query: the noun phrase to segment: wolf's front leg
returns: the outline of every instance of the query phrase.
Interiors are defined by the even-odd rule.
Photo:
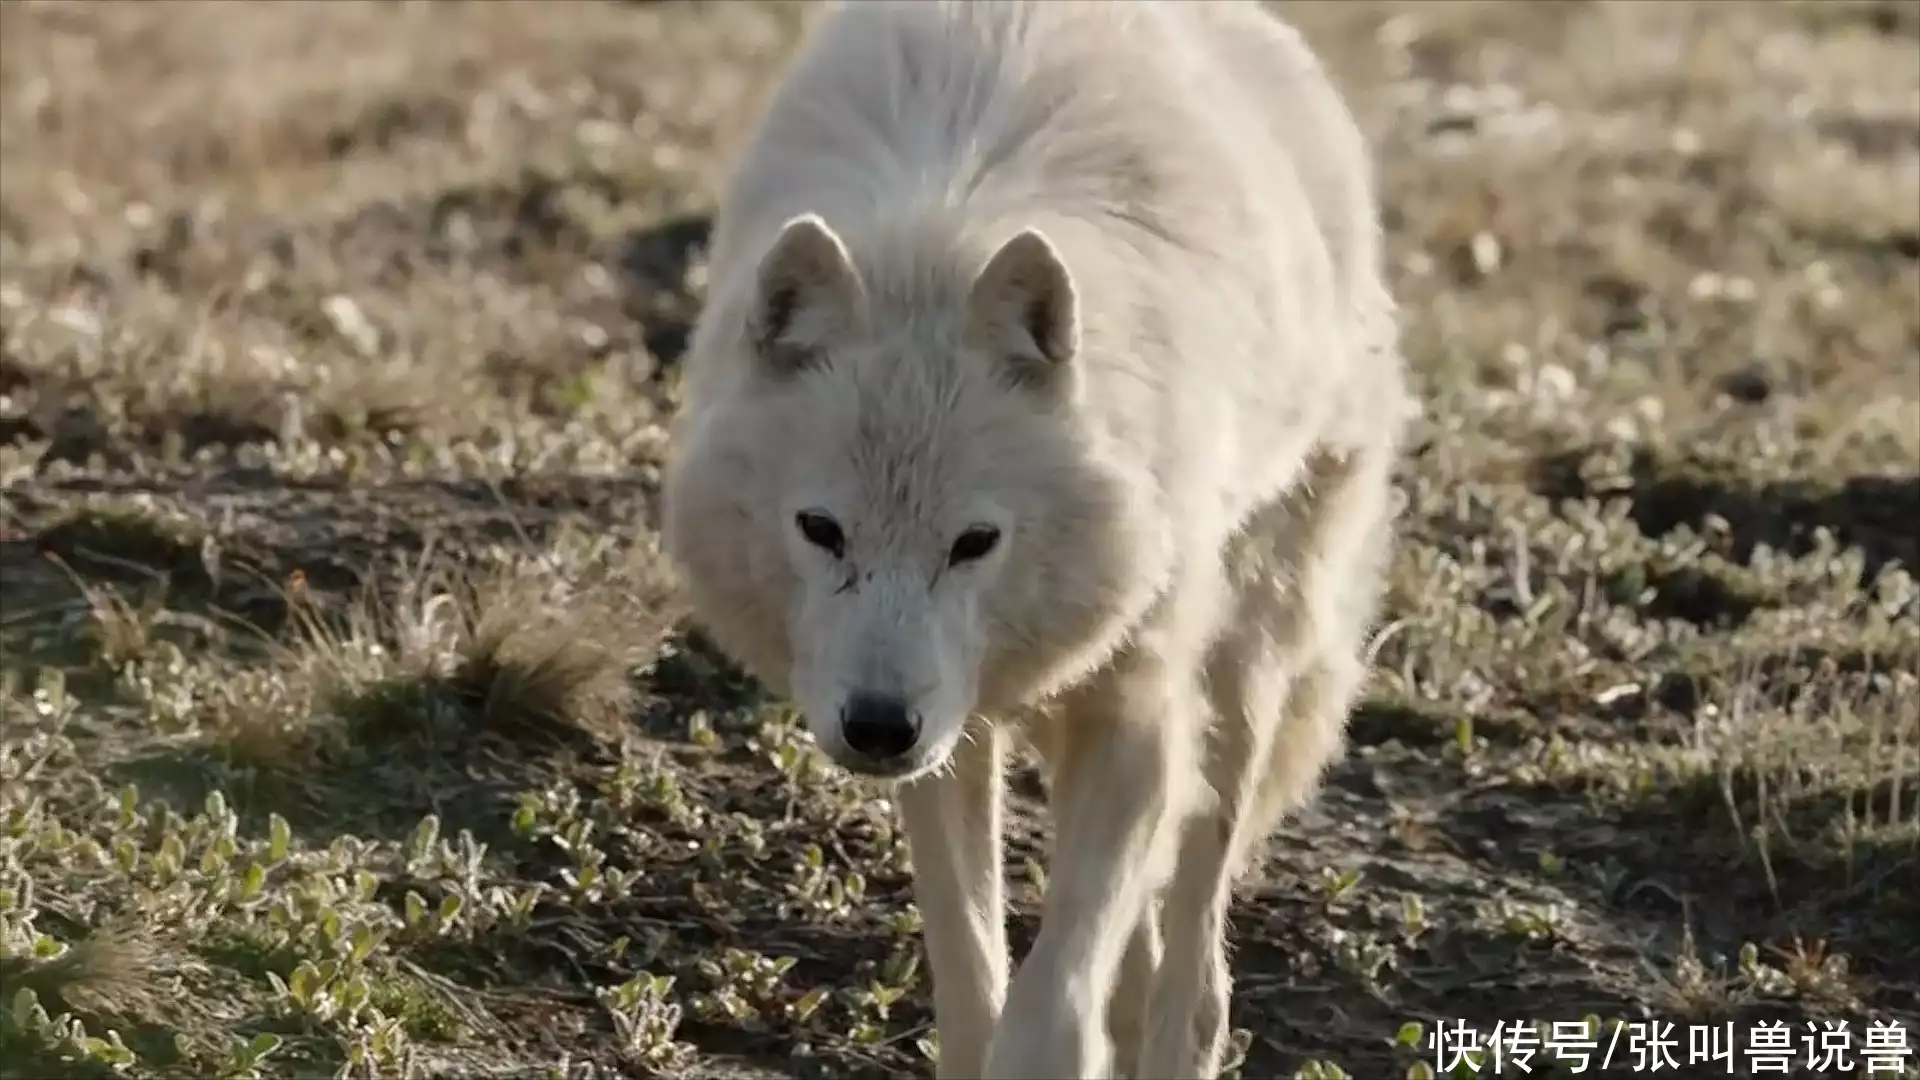
[[[980,724],[955,748],[951,771],[901,785],[895,793],[909,840],[916,900],[923,920],[923,937],[933,985],[939,1053],[936,1075],[940,1080],[979,1080],[1006,991],[1008,960],[1003,904],[1000,734],[990,725]]]
[[[1011,983],[1005,1015],[988,1056],[985,1076],[993,1080],[1030,1080],[1034,1078],[1107,1079],[1115,1074],[1114,1048],[1108,1040],[1108,1009],[1128,946],[1152,898],[1171,873],[1183,824],[1202,803],[1204,788],[1199,769],[1199,724],[1193,720],[1196,701],[1185,689],[1189,682],[1152,657],[1131,656],[1069,702],[1051,739],[1055,841],[1040,934]]]

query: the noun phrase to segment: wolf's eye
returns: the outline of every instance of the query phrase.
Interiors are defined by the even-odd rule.
[[[830,553],[837,558],[843,557],[845,552],[845,539],[842,529],[832,518],[814,511],[802,511],[796,515],[796,526],[808,542]]]
[[[992,551],[1000,539],[1000,530],[992,526],[978,525],[969,528],[960,535],[950,550],[949,565],[955,566],[982,558]]]

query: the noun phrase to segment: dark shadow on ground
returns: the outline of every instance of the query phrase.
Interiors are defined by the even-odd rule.
[[[664,369],[676,364],[685,348],[698,307],[686,287],[694,261],[703,257],[711,236],[713,220],[707,215],[681,215],[629,235],[618,254],[618,264],[632,287],[637,302],[646,306],[646,346]]]
[[[1761,544],[1797,557],[1812,550],[1815,530],[1829,529],[1842,548],[1858,547],[1866,557],[1862,584],[1868,583],[1889,563],[1920,570],[1920,479],[1920,474],[1850,476],[1834,482],[1758,482],[1736,472],[1685,460],[1668,460],[1642,448],[1633,452],[1625,474],[1598,481],[1588,474],[1589,451],[1573,450],[1548,456],[1536,464],[1529,487],[1548,499],[1629,498],[1632,518],[1647,537],[1661,537],[1684,525],[1703,533],[1709,516],[1723,519],[1729,527],[1723,555],[1744,565]]]

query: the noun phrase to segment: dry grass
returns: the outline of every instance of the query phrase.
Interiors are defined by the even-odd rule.
[[[787,3],[140,3],[0,2],[0,624],[0,1055],[44,1075],[527,1075],[878,1076],[924,1071],[935,1047],[903,844],[881,795],[823,766],[791,714],[686,632],[651,542],[655,484],[717,171],[798,24]],[[1348,0],[1285,4],[1332,62],[1380,147],[1394,272],[1429,418],[1400,478],[1410,511],[1374,684],[1322,804],[1283,833],[1235,912],[1243,1075],[1421,1075],[1435,1024],[1628,1018],[1904,1022],[1920,1037],[1920,415],[1920,8],[1906,2]],[[1045,840],[1025,777],[1011,845],[1027,939]]]

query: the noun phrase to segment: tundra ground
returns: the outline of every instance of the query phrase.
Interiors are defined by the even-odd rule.
[[[657,474],[717,176],[802,18],[786,3],[57,2],[0,2],[0,679],[0,1057],[40,1075],[450,1075],[883,1076],[924,1073],[935,1048],[904,851],[882,794],[823,766],[791,714],[684,630],[650,539]],[[1331,62],[1379,148],[1395,281],[1428,417],[1400,476],[1408,510],[1375,677],[1322,801],[1278,836],[1233,918],[1242,1076],[1422,1076],[1437,1022],[1580,1021],[1709,1023],[1902,1020],[1920,1043],[1920,277],[1920,5],[1892,2],[1334,2],[1285,5]],[[1010,846],[1017,944],[1031,937],[1047,837],[1029,770]]]

